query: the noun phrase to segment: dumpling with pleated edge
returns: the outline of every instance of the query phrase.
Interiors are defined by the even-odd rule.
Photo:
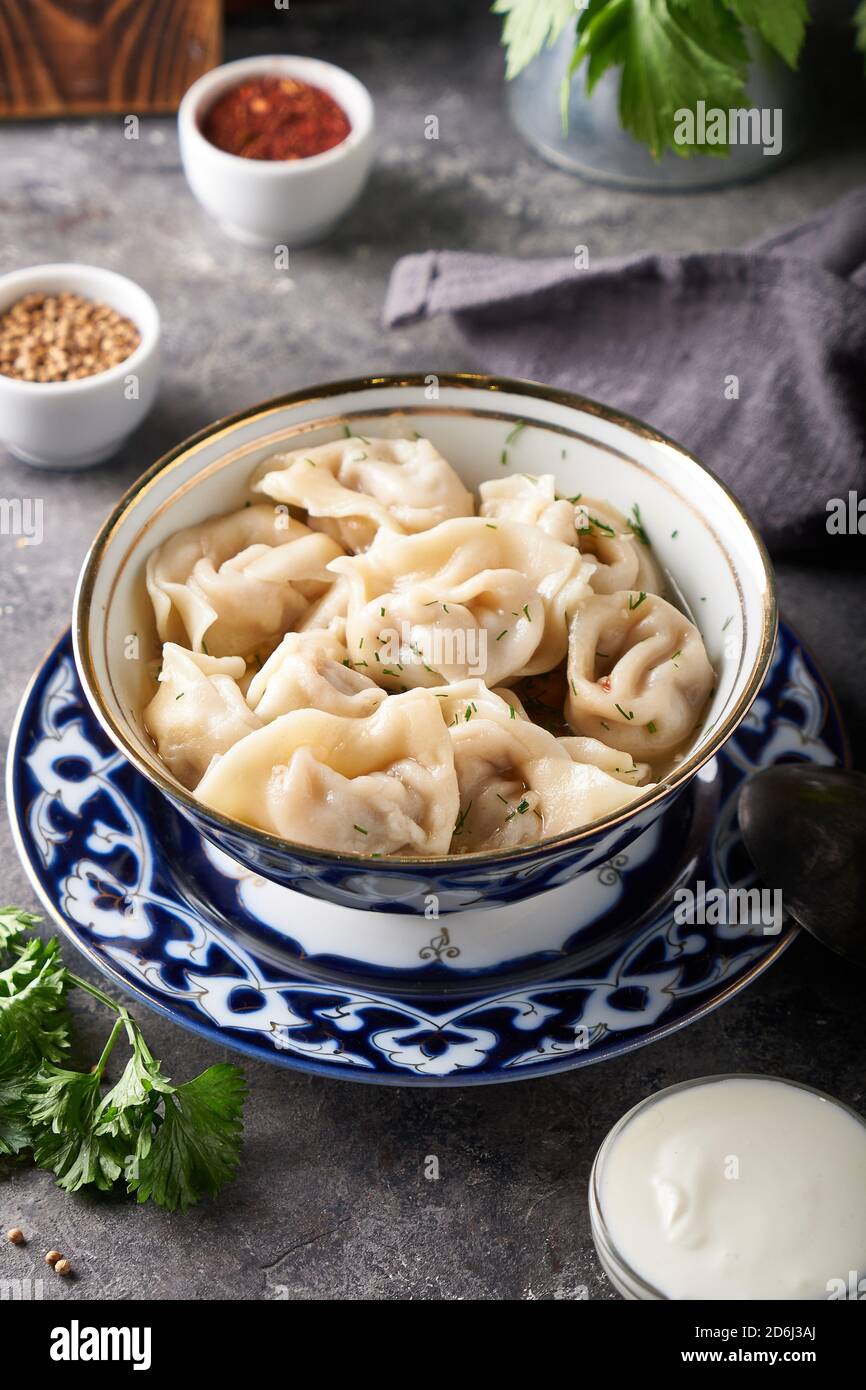
[[[573,756],[566,743],[527,719],[519,703],[508,689],[490,690],[477,678],[434,691],[451,737],[460,798],[460,808],[451,845],[452,853],[512,849],[578,828],[625,807],[646,790]]]
[[[684,754],[716,680],[699,631],[686,616],[666,600],[644,592],[628,591],[592,597],[578,609],[571,623],[565,719],[576,734],[591,737],[652,764]]]
[[[156,745],[160,758],[186,787],[195,788],[215,756],[220,755],[260,726],[260,719],[247,705],[238,682],[244,677],[245,663],[241,657],[213,657],[190,651],[172,643],[165,643],[163,652],[158,691],[144,711],[145,725]]]
[[[392,855],[432,856],[447,853],[459,805],[452,744],[436,700],[427,690],[415,690],[385,699],[369,717],[353,718],[306,708],[279,716],[245,740],[242,757],[233,748],[212,764],[196,790],[196,798],[211,809],[292,842],[323,849],[379,856]]]
[[[333,578],[326,565],[344,552],[333,538],[314,532],[289,515],[288,510],[261,503],[210,519],[176,532],[147,558],[146,581],[160,638],[217,656],[246,656],[273,643],[300,620],[312,604],[332,587]]]
[[[579,736],[562,736],[557,740],[575,762],[594,765],[613,777],[630,785],[645,787],[650,784],[652,769],[648,762],[636,762],[631,755],[620,749],[609,746],[594,738]]]
[[[557,494],[554,474],[535,475],[523,473],[517,473],[483,482],[479,488],[480,503],[479,515],[490,520],[511,521],[538,526],[549,535],[566,544],[576,545],[575,511],[571,502]]]
[[[479,676],[490,686],[552,669],[565,656],[569,616],[589,593],[593,562],[536,527],[507,522],[493,524],[479,517],[448,521],[423,534],[404,538],[382,531],[366,554],[336,559],[329,568],[348,582],[347,644],[352,662],[366,661],[365,673],[388,689],[399,690],[414,686],[437,686]]]
[[[332,629],[288,633],[253,678],[247,691],[247,702],[261,721],[266,722],[297,709],[310,708],[357,719],[371,714],[387,696],[386,692],[350,663],[346,647]]]
[[[380,528],[400,534],[422,533],[447,519],[473,515],[475,502],[454,470],[427,438],[381,438],[352,436],[332,442],[273,455],[257,468],[253,483],[254,490],[285,504],[304,510],[313,529],[325,531],[347,549],[358,553],[369,547]]]
[[[593,591],[603,593],[632,589],[661,594],[666,586],[664,576],[653,555],[638,515],[631,523],[610,503],[578,494],[568,497],[558,495],[554,475],[513,474],[507,477],[486,481],[480,485],[480,515],[492,519],[514,521],[538,526],[548,534],[565,543],[576,546],[584,554],[593,558],[596,565],[591,581]]]
[[[631,589],[661,596],[666,588],[665,577],[654,556],[636,507],[633,520],[629,521],[609,502],[581,496],[573,500],[575,532],[580,551],[594,560],[596,565],[591,582],[594,592],[603,594]]]

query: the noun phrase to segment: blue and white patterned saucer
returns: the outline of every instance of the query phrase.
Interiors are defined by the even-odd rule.
[[[261,1059],[325,1075],[384,1084],[457,1085],[512,1080],[567,1070],[642,1046],[706,1014],[752,980],[778,956],[795,934],[788,923],[766,935],[761,926],[678,922],[674,915],[674,889],[693,886],[700,902],[714,888],[746,888],[754,879],[735,824],[737,792],[745,776],[781,758],[830,763],[846,760],[844,735],[827,684],[789,630],[783,626],[768,678],[746,721],[658,825],[607,865],[539,899],[432,920],[337,910],[256,878],[200,838],[111,746],[88,708],[77,681],[68,633],[50,654],[25,695],[10,742],[7,795],[17,846],[35,889],[51,916],[96,966],[134,996],[188,1028]]]

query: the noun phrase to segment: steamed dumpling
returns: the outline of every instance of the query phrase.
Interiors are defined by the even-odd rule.
[[[574,761],[599,767],[609,775],[634,786],[645,786],[649,784],[651,769],[647,762],[635,762],[631,755],[622,750],[609,746],[594,738],[577,736],[565,736],[557,740]]]
[[[491,691],[479,680],[470,680],[432,692],[438,699],[454,748],[454,761],[460,796],[460,808],[451,847],[453,853],[495,849],[509,849],[574,829],[627,805],[646,789],[630,785],[599,768],[574,758],[561,740],[525,718],[509,690]]]
[[[318,848],[374,855],[402,854],[428,856],[446,854],[458,812],[458,795],[451,741],[436,699],[427,691],[417,690],[388,698],[367,718],[349,718],[308,708],[281,715],[231,749],[211,766],[196,790],[196,798],[210,808],[285,839]]]
[[[569,690],[564,715],[575,733],[593,738],[651,763],[678,754],[689,741],[715,680],[699,631],[677,608],[657,596],[635,591],[594,596],[581,606],[572,620],[568,665]]]
[[[260,503],[176,532],[147,559],[146,580],[160,638],[217,656],[246,656],[278,639],[304,616],[312,601],[327,592],[333,581],[325,566],[344,552],[332,538],[314,532],[279,508]]]
[[[576,545],[575,515],[572,503],[557,496],[554,475],[512,474],[508,476],[483,482],[479,489],[481,500],[479,514],[489,519],[513,521],[528,525],[535,525],[559,541],[571,545]]]
[[[160,757],[186,787],[195,788],[215,755],[222,753],[260,726],[260,720],[248,706],[237,682],[244,676],[245,662],[241,657],[211,657],[190,651],[171,643],[165,643],[158,691],[144,711],[145,724],[157,747]]]
[[[367,660],[366,674],[390,690],[441,685],[480,675],[490,686],[551,669],[565,656],[567,642],[567,617],[590,592],[591,561],[535,527],[467,518],[449,521],[421,535],[401,537],[382,531],[367,554],[336,559],[329,568],[348,581],[347,643],[352,661]]]
[[[387,696],[385,692],[359,670],[351,667],[346,649],[334,632],[328,629],[288,633],[250,683],[246,699],[260,720],[266,722],[297,709],[312,708],[351,718],[365,717],[371,714]]]
[[[663,576],[648,547],[622,514],[609,503],[578,494],[570,498],[558,497],[554,475],[514,474],[482,483],[479,490],[481,498],[480,515],[488,518],[514,521],[538,526],[548,534],[565,543],[577,546],[582,553],[593,558],[596,567],[590,581],[594,592],[603,593],[632,589],[661,594],[664,584]]]
[[[274,455],[260,467],[254,489],[278,501],[307,511],[312,527],[326,531],[351,551],[365,551],[381,526],[398,534],[411,534],[428,530],[446,519],[473,515],[473,498],[452,468],[428,440],[365,438],[354,436],[326,444]]]
[[[597,564],[591,581],[594,592],[605,594],[631,589],[659,595],[664,587],[664,578],[648,546],[619,511],[607,502],[581,496],[574,504],[574,523],[578,546],[582,553],[593,558]]]

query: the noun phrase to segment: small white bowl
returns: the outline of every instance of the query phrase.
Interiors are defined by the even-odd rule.
[[[142,338],[130,357],[104,371],[74,381],[30,382],[0,374],[0,439],[12,453],[29,464],[44,468],[75,469],[98,463],[113,454],[146,416],[156,396],[159,377],[160,317],[154,301],[137,283],[112,271],[76,263],[36,265],[0,277],[0,316],[26,295],[36,291],[53,294],[68,291],[108,306],[133,321]]]
[[[248,244],[296,247],[321,239],[357,199],[367,179],[373,156],[374,107],[370,94],[358,79],[337,66],[312,58],[281,55],[263,55],[223,65],[200,77],[186,92],[178,112],[180,152],[187,180],[195,197],[229,235]],[[247,79],[264,76],[288,77],[319,87],[335,99],[344,110],[352,127],[344,142],[320,154],[292,161],[248,159],[222,151],[205,138],[200,127],[204,115],[221,95]]]

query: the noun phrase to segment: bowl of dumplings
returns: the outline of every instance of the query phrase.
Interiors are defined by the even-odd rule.
[[[546,386],[479,376],[425,375],[340,382],[289,394],[214,424],[161,459],[131,488],[102,528],[86,559],[77,589],[73,627],[77,666],[89,703],[122,755],[218,850],[264,879],[346,908],[426,914],[510,903],[554,889],[607,862],[651,826],[728,739],[754,702],[770,662],[777,628],[773,578],[762,542],[737,501],[699,461],[655,430],[597,403]]]

